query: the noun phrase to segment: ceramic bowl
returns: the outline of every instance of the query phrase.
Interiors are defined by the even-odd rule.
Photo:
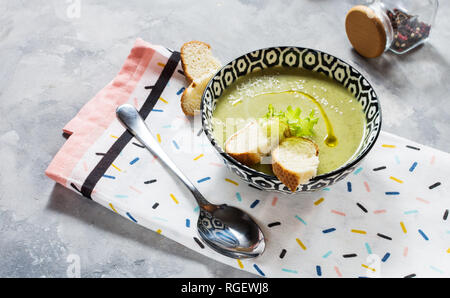
[[[265,174],[242,164],[227,154],[217,143],[213,134],[212,117],[218,100],[226,88],[239,78],[257,70],[279,66],[293,68],[301,68],[320,73],[337,81],[350,91],[361,105],[366,118],[366,128],[362,145],[353,159],[334,171],[316,176],[307,183],[299,186],[295,192],[310,192],[319,190],[329,186],[343,179],[354,170],[372,148],[376,141],[381,129],[381,107],[377,96],[373,88],[360,72],[342,60],[329,54],[313,49],[288,46],[290,47],[274,47],[257,50],[238,57],[227,64],[216,73],[209,82],[202,96],[201,109],[202,125],[205,133],[212,145],[223,160],[227,168],[249,184],[261,190],[288,193],[292,193],[277,177]]]

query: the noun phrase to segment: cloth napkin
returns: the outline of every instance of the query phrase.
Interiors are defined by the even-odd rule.
[[[202,132],[200,121],[186,118],[180,109],[180,96],[187,84],[181,66],[179,53],[138,39],[118,75],[79,111],[63,130],[71,135],[45,171],[48,176],[64,186],[83,195],[131,221],[176,241],[204,255],[234,267],[268,277],[450,277],[449,177],[450,154],[383,132],[372,150],[354,173],[331,187],[314,193],[287,195],[262,191],[246,184],[226,168]],[[122,103],[134,104],[166,152],[207,198],[214,203],[226,203],[242,209],[250,214],[261,227],[266,238],[266,251],[256,259],[236,260],[222,256],[205,245],[197,233],[196,226],[199,210],[191,194],[145,149],[115,119],[115,108]]]

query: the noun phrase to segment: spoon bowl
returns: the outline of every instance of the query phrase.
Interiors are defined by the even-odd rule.
[[[264,237],[261,231],[255,222],[244,212],[237,208],[231,206],[225,205],[211,205],[208,207],[214,207],[212,213],[206,209],[200,209],[200,215],[197,223],[198,231],[200,235],[207,245],[227,256],[234,258],[249,258],[256,257],[264,251],[265,246]]]

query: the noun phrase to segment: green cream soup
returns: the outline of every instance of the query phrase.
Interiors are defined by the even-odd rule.
[[[294,109],[298,107],[302,110],[302,116],[308,116],[312,109],[319,120],[314,127],[314,133],[310,138],[317,143],[319,150],[319,162],[318,175],[333,171],[352,159],[360,146],[363,138],[366,122],[362,107],[348,90],[337,82],[323,75],[308,70],[280,68],[271,68],[255,72],[238,79],[233,85],[226,89],[218,101],[213,116],[214,135],[219,144],[223,146],[228,137],[241,128],[252,119],[264,117],[268,110],[268,105],[272,104],[276,111],[285,111],[289,105]],[[273,175],[270,164],[258,164],[252,167],[267,174]]]

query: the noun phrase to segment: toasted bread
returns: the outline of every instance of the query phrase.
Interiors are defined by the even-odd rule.
[[[272,153],[272,169],[277,178],[282,182],[293,192],[297,189],[298,186],[307,182],[316,175],[319,163],[318,152],[319,152],[317,144],[310,139],[299,137],[290,137],[283,140],[277,148]]]
[[[261,133],[267,137],[265,138],[261,137],[258,146],[259,152],[263,155],[269,155],[279,144],[285,137],[289,137],[290,133],[288,125],[280,121],[276,118],[271,118],[260,122],[260,127]]]
[[[193,81],[184,91],[181,97],[181,106],[183,111],[185,115],[192,116],[196,115],[200,111],[201,98],[205,88],[210,79],[212,75],[211,73],[210,75],[206,75],[202,77],[198,80]]]
[[[230,137],[225,143],[225,151],[231,156],[240,162],[248,166],[250,166],[260,162],[261,160],[261,155],[258,149],[259,144],[261,141],[261,134],[259,126],[256,121],[252,121],[243,128],[239,130]]]
[[[209,75],[217,71],[221,66],[221,64],[219,60],[215,58],[212,54],[210,45],[206,43],[198,41],[191,41],[184,44],[181,48],[181,58],[183,70],[188,81],[191,82],[198,80],[206,75]]]

